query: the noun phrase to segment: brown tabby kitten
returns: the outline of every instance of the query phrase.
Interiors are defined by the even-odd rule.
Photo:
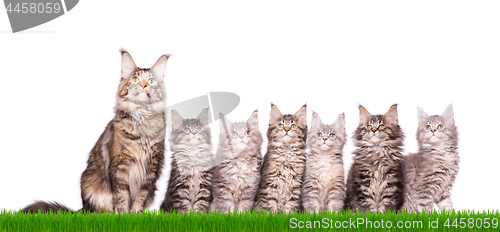
[[[208,124],[208,109],[204,109],[196,119],[183,119],[176,111],[172,111],[172,131],[170,139],[172,153],[172,159],[171,172],[167,190],[164,200],[159,209],[169,212],[174,211],[184,213],[192,210],[196,211],[207,212],[212,198],[212,181],[214,161],[214,157],[212,152],[211,135],[210,128]]]
[[[403,202],[403,177],[401,168],[402,156],[402,149],[404,136],[398,124],[397,105],[393,105],[385,115],[371,115],[364,107],[360,106],[360,122],[354,136],[354,143],[358,147],[355,151],[354,162],[351,167],[347,178],[346,189],[345,209],[357,210],[364,211],[368,209],[373,212],[390,210],[394,211],[399,210]]]
[[[435,203],[440,210],[451,210],[453,206],[450,192],[459,169],[458,142],[458,133],[455,125],[453,109],[450,104],[445,110],[442,115],[435,115],[429,116],[419,107],[418,111],[419,125],[417,131],[417,138],[419,146],[419,151],[404,157],[403,166],[405,185],[403,210],[408,211],[416,211],[420,212],[424,209],[431,211]]]
[[[307,142],[309,150],[307,155],[306,166],[302,188],[302,202],[304,210],[317,213],[321,211],[337,211],[343,207],[345,195],[344,172],[342,154],[343,147],[346,141],[345,123],[344,114],[339,115],[335,122],[331,125],[327,125],[323,124],[317,113],[313,113],[311,124],[311,128],[308,134]]]
[[[235,210],[239,212],[248,211],[252,210],[255,197],[260,180],[260,171],[262,160],[261,150],[262,140],[262,136],[258,127],[258,114],[255,110],[246,122],[231,123],[224,115],[220,114],[220,125],[221,129],[220,134],[219,144],[216,155],[216,164],[214,172],[213,185],[213,192],[214,198],[211,206],[211,210],[217,210],[220,212],[231,212]]]
[[[149,206],[153,201],[156,188],[155,182],[159,178],[164,161],[166,92],[163,82],[168,56],[161,56],[153,66],[145,69],[137,67],[129,53],[122,50],[122,76],[117,94],[117,100],[115,110],[115,116],[109,123],[90,153],[87,167],[81,177],[81,194],[84,211],[109,211],[113,210],[121,212],[130,210],[139,211]],[[66,208],[56,203],[44,202],[37,202],[22,209],[26,212],[35,212],[39,209],[46,210],[50,209],[55,210]]]
[[[306,105],[302,106],[294,115],[287,114],[283,115],[273,103],[271,109],[269,128],[267,133],[268,139],[268,145],[266,154],[264,158],[261,180],[254,205],[254,211],[276,211],[295,212],[300,209],[301,203],[301,186],[305,169],[306,153],[305,149],[306,147],[307,123],[306,118],[307,114]]]

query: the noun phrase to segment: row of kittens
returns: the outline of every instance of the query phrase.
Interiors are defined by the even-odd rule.
[[[222,212],[256,210],[295,212],[301,210],[316,212],[326,210],[336,211],[342,209],[382,211],[397,210],[420,211],[425,208],[431,210],[435,202],[441,210],[452,208],[449,191],[458,171],[457,136],[451,105],[440,115],[428,116],[419,108],[419,128],[417,132],[420,152],[406,156],[402,156],[403,134],[398,124],[396,104],[385,115],[372,115],[360,105],[360,122],[354,137],[355,151],[354,162],[345,183],[342,152],[346,139],[344,115],[340,115],[332,125],[323,124],[315,112],[312,117],[311,128],[307,129],[307,113],[305,104],[294,114],[283,114],[272,104],[267,136],[268,140],[267,151],[263,158],[261,154],[262,136],[258,128],[258,118],[256,110],[246,122],[233,123],[222,114],[220,120],[221,132],[216,154],[212,154],[211,133],[208,124],[208,109],[204,109],[196,119],[183,119],[176,111],[172,111],[172,131],[169,139],[172,152],[172,166],[166,194],[160,210],[186,212],[192,210],[205,212],[215,210]],[[168,56],[161,56],[151,68],[138,68],[128,52],[122,51],[122,76],[118,90],[114,116],[90,153],[86,168],[81,177],[82,211],[141,211],[153,202],[156,184],[164,165],[166,116],[165,108],[166,94],[163,80]],[[25,212],[34,212],[40,210],[70,210],[59,203],[38,201],[21,210]]]

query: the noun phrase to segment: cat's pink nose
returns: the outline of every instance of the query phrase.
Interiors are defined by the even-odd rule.
[[[374,127],[370,130],[374,133],[377,131],[377,128]]]
[[[431,129],[431,131],[433,134],[436,130],[437,129]]]
[[[324,142],[325,141],[329,138],[323,138]]]

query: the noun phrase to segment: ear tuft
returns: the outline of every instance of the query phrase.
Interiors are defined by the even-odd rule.
[[[425,126],[427,124],[428,118],[429,117],[423,109],[419,108],[418,109],[418,117],[419,125],[421,126]]]
[[[442,115],[443,119],[444,119],[444,123],[449,125],[453,125],[455,124],[454,119],[454,114],[453,109],[451,104],[448,106],[447,106]]]
[[[297,118],[298,122],[299,125],[306,126],[307,124],[307,114],[306,105],[304,105],[293,115]]]
[[[175,130],[181,128],[183,124],[184,120],[177,111],[173,110],[172,111],[172,116],[171,118],[172,122],[172,126],[173,130]]]
[[[372,116],[362,105],[359,105],[359,107],[360,115],[359,113],[360,119],[360,125],[364,125],[368,123],[368,122]]]
[[[398,123],[398,117],[397,108],[397,104],[395,104],[390,107],[390,108],[384,115],[386,122],[387,123],[391,125],[397,125]]]
[[[209,116],[208,111],[209,108],[207,108],[203,110],[197,118],[200,122],[203,125],[207,125],[209,120]]]
[[[168,56],[164,55],[160,57],[156,62],[150,69],[153,74],[153,75],[159,82],[163,82],[165,73]]]
[[[131,56],[128,52],[124,51],[122,54],[122,71],[121,69],[122,77],[123,79],[127,79],[131,77],[137,69],[138,68],[135,63]]]

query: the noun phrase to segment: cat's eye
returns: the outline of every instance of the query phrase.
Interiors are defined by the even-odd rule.
[[[291,126],[292,129],[295,129],[296,127],[295,123],[294,125],[293,123]]]
[[[368,125],[366,126],[367,130],[371,130],[372,128],[372,126],[370,125]]]
[[[384,129],[385,127],[385,125],[384,124],[380,124],[378,127],[378,129]]]
[[[184,128],[183,132],[184,131],[186,133],[190,133],[191,132],[190,128]]]
[[[196,130],[197,133],[201,133],[202,132],[202,128],[201,127],[197,127]]]
[[[134,77],[133,79],[132,77],[132,82],[136,84],[139,82],[139,78],[138,77]]]
[[[437,127],[437,129],[441,130],[445,127],[441,124],[439,124]]]
[[[284,127],[284,125],[283,124],[279,124],[278,127],[279,129],[283,129]]]
[[[330,138],[334,138],[335,136],[335,134],[334,133],[330,133],[329,136]]]
[[[238,135],[238,131],[237,133],[236,131],[231,134],[235,137],[239,136]]]
[[[431,126],[430,125],[426,125],[425,129],[428,130],[432,129],[431,128]]]
[[[320,138],[324,136],[323,135],[322,133],[318,133],[317,136],[318,137]]]
[[[155,80],[150,78],[149,80],[148,78],[148,84],[153,85],[155,82]]]
[[[249,136],[251,134],[249,130],[248,129],[245,133],[245,135]]]

